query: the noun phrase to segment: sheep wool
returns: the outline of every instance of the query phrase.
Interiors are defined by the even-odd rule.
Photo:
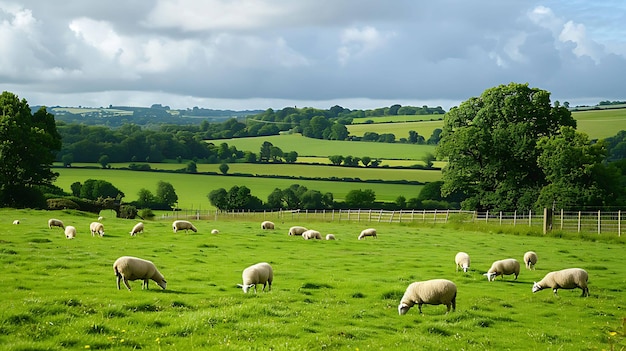
[[[548,288],[553,289],[554,295],[558,297],[557,290],[560,289],[571,289],[580,288],[582,291],[582,297],[589,296],[588,281],[588,273],[584,269],[576,268],[571,268],[558,271],[548,272],[540,282],[534,282],[532,289],[532,293]]]
[[[527,269],[534,269],[534,267],[537,262],[538,258],[536,253],[532,251],[529,251],[524,254],[523,259],[524,262]]]
[[[336,240],[336,238],[334,234],[327,234],[325,237],[326,240]]]
[[[97,222],[94,222],[90,223],[90,231],[92,236],[96,236],[94,235],[97,234],[101,237],[104,236],[104,228],[102,223]]]
[[[313,239],[317,239],[321,240],[322,238],[321,234],[319,231],[313,230],[308,230],[302,233],[302,238],[306,240]]]
[[[457,273],[459,268],[462,268],[464,272],[467,272],[470,266],[470,257],[467,253],[463,252],[458,252],[455,257],[456,271]]]
[[[14,220],[13,223],[15,225],[19,225],[20,223],[20,221],[18,220]]]
[[[74,239],[76,236],[76,228],[73,226],[68,226],[64,228],[65,237],[68,239]]]
[[[219,234],[219,230],[217,229],[212,229],[211,232],[211,234]]]
[[[398,307],[399,316],[407,313],[410,308],[417,304],[420,313],[423,313],[421,308],[423,304],[434,305],[439,305],[444,304],[447,308],[447,314],[450,310],[455,311],[456,305],[457,287],[452,281],[445,279],[434,279],[430,280],[411,283],[407,288]]]
[[[56,219],[53,218],[48,220],[48,227],[50,228],[55,227],[59,227],[64,229],[65,227],[62,221],[57,219]]]
[[[238,284],[237,286],[242,288],[243,292],[247,293],[249,289],[253,287],[255,293],[257,292],[256,287],[257,284],[263,284],[263,288],[262,291],[265,291],[266,285],[270,285],[268,291],[272,291],[271,290],[273,279],[273,269],[270,264],[265,262],[261,262],[248,267],[242,272],[242,276],[243,284]]]
[[[364,238],[369,236],[372,237],[377,238],[377,233],[376,229],[373,228],[363,229],[358,237],[358,240],[364,239]]]
[[[484,274],[488,279],[490,281],[494,281],[497,276],[501,275],[503,280],[505,275],[509,275],[514,274],[516,280],[520,272],[520,263],[515,259],[511,258],[502,260],[494,261],[488,272]]]
[[[288,236],[299,236],[303,233],[308,230],[307,228],[300,226],[292,226],[289,230],[288,234],[290,235]]]
[[[141,233],[143,233],[144,229],[144,225],[142,222],[138,222],[140,223],[135,224],[130,233],[131,236],[136,236],[136,234]]]
[[[117,280],[117,288],[120,289],[120,281],[123,280],[125,285],[130,292],[131,288],[128,281],[143,280],[142,285],[142,289],[148,289],[148,284],[149,280],[153,280],[157,284],[163,289],[166,289],[167,282],[164,277],[155,266],[153,262],[139,258],[130,256],[121,256],[114,262],[113,267]]]
[[[183,220],[177,220],[172,223],[173,232],[176,233],[180,230],[185,230],[186,233],[188,230],[192,230],[193,232],[197,232],[197,229],[191,222]]]
[[[269,221],[263,221],[261,224],[261,229],[264,230],[274,230],[275,228],[275,224],[273,222]]]

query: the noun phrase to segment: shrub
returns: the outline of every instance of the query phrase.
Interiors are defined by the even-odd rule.
[[[155,215],[152,210],[153,209],[148,208],[144,208],[140,210],[139,211],[138,216],[142,218],[143,219],[152,219],[156,216]]]
[[[138,212],[136,207],[131,205],[121,205],[120,208],[119,213],[119,217],[121,218],[130,219],[134,219],[137,215]]]
[[[75,202],[69,199],[65,198],[53,198],[47,200],[47,209],[52,210],[73,209],[80,209],[79,205]]]

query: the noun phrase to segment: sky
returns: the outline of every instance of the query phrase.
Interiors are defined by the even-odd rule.
[[[371,109],[395,104],[417,106],[441,106],[446,110],[482,93],[486,89],[511,82],[522,83],[551,92],[552,101],[569,102],[571,106],[594,105],[603,100],[626,100],[626,0],[439,0],[435,1],[399,0],[66,0],[62,2],[46,0],[0,1],[0,90],[15,93],[31,105],[101,107],[166,105],[176,109],[194,108],[249,110],[294,106],[326,109],[336,105],[351,109]]]

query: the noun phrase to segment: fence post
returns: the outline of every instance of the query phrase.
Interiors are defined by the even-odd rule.
[[[618,237],[621,237],[621,210],[618,210]]]
[[[488,223],[489,214],[489,210],[488,209],[485,215],[485,222]]]
[[[513,224],[514,228],[516,226],[516,222],[517,216],[516,217],[517,211],[516,209],[514,212]]]
[[[581,211],[578,211],[578,217],[577,232],[580,233],[581,229]]]
[[[561,221],[560,225],[560,229],[562,230],[564,225],[564,211],[565,210],[561,209],[560,214],[560,221]]]
[[[601,211],[599,210],[598,209],[597,226],[597,233],[600,234],[601,232]]]
[[[446,213],[445,223],[447,224],[448,222],[450,210],[448,209]]]

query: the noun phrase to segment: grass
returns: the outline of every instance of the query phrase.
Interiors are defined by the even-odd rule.
[[[146,232],[135,237],[127,235],[135,221],[105,217],[105,237],[91,237],[86,229],[95,216],[71,211],[54,212],[4,209],[0,211],[0,260],[5,268],[0,278],[0,350],[131,349],[301,350],[306,349],[345,350],[415,349],[496,350],[508,349],[577,350],[625,349],[623,313],[626,269],[622,262],[623,242],[596,242],[514,233],[484,232],[444,226],[432,227],[377,223],[296,223],[337,235],[338,241],[306,241],[286,234],[291,222],[276,222],[278,230],[262,232],[258,222],[222,221],[194,221],[200,232],[172,234],[169,221],[146,222]],[[434,278],[453,279],[459,289],[456,312],[445,315],[445,306],[423,306],[424,315],[419,315],[416,306],[403,317],[396,312],[399,301],[409,282]],[[168,281],[168,290],[161,290],[151,281],[149,290],[140,290],[140,281],[132,282],[133,291],[117,290],[111,264],[121,255],[133,255],[153,260]],[[566,267],[582,267],[590,273],[590,298],[579,298],[580,290],[561,290],[556,298],[549,290],[531,294],[532,283],[548,272]],[[483,274],[494,259],[513,257],[520,260],[524,252],[531,249],[540,254],[536,271],[523,270],[516,282],[509,277],[488,283]],[[271,293],[245,294],[234,285],[241,282],[241,271],[248,265],[265,260],[274,266],[275,279]],[[77,239],[66,240],[60,230],[48,229],[45,222],[53,215],[78,228]],[[460,249],[473,256],[470,273],[455,273],[453,258]],[[379,239],[355,240],[361,228],[374,225],[379,231]],[[219,235],[208,234],[213,227],[221,230]],[[20,219],[21,225],[11,225],[12,219]]]
[[[384,116],[372,117],[354,118],[352,121],[353,124],[371,124],[371,122],[375,123],[406,122],[429,121],[433,121],[443,119],[443,115],[397,115],[393,116]]]
[[[577,129],[586,133],[589,135],[590,139],[601,139],[613,136],[615,136],[619,130],[626,130],[626,108],[619,109],[614,109],[594,110],[574,112],[572,114],[577,121]]]
[[[438,128],[443,129],[443,120],[437,120],[431,121],[427,121],[400,122],[390,123],[366,124],[355,124],[347,126],[350,135],[363,136],[365,132],[375,132],[379,134],[394,134],[397,141],[401,138],[407,138],[408,140],[410,130],[416,131],[419,135],[423,136],[427,141],[432,134],[434,129]]]

